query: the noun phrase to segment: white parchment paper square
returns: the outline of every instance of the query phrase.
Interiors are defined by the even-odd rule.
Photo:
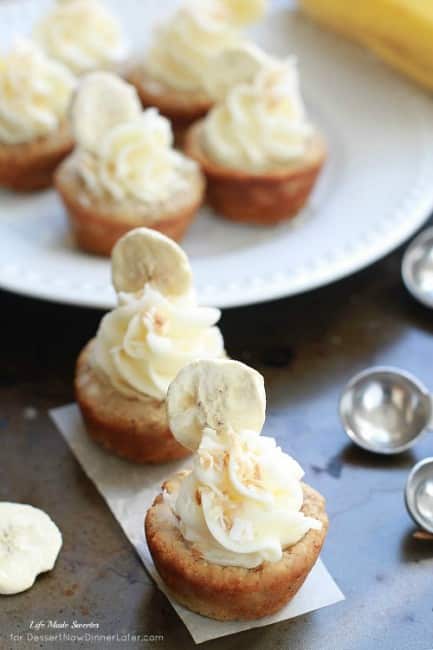
[[[137,466],[109,455],[92,442],[86,433],[79,410],[75,404],[53,409],[50,414],[56,425],[88,476],[94,483],[135,548],[145,567],[160,589],[167,595],[164,585],[156,570],[148,549],[144,533],[144,517],[147,509],[160,489],[161,484],[168,476],[187,464],[183,461],[159,466]],[[218,622],[193,613],[178,604],[169,597],[170,602],[186,626],[196,643],[199,643],[252,628],[259,627],[286,620],[343,600],[344,596],[328,572],[322,561],[319,559],[300,591],[290,603],[276,614],[251,622]]]

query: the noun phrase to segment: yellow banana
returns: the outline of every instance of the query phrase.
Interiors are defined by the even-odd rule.
[[[359,1],[341,0],[298,0],[306,14],[332,29],[366,46],[385,61],[427,88],[433,91],[433,0],[363,0]]]

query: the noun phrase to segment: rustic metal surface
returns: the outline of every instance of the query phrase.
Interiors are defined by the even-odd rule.
[[[342,385],[356,372],[372,364],[392,364],[413,372],[433,390],[432,355],[433,313],[416,304],[403,289],[400,277],[401,251],[355,277],[308,295],[259,306],[228,311],[223,316],[222,327],[230,355],[257,367],[265,375],[269,402],[267,431],[300,460],[306,470],[308,480],[327,497],[331,523],[323,559],[347,597],[345,602],[300,618],[205,644],[210,649],[362,650],[376,648],[395,650],[426,650],[433,647],[433,603],[432,596],[433,542],[412,539],[413,526],[404,508],[403,489],[408,472],[415,461],[432,454],[433,440],[428,435],[410,452],[396,458],[375,458],[349,444],[337,417],[337,402]],[[25,501],[48,511],[64,532],[64,547],[54,572],[39,579],[33,589],[22,595],[0,598],[0,648],[69,647],[68,643],[43,644],[27,641],[30,621],[97,623],[101,634],[162,634],[165,639],[140,645],[168,650],[194,648],[190,636],[162,594],[154,586],[119,527],[48,418],[47,409],[73,400],[71,383],[75,358],[82,345],[94,334],[101,313],[23,299],[0,293],[1,327],[0,406],[0,500]],[[126,648],[140,644],[118,641],[99,647]],[[12,641],[11,635],[22,635],[22,640]],[[75,647],[89,647],[89,643],[78,643]]]

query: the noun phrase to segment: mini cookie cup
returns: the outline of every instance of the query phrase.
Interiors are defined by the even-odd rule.
[[[325,499],[308,485],[303,484],[304,502],[302,510],[306,516],[314,517],[322,522],[321,530],[310,530],[300,541],[284,550],[282,559],[276,563],[265,562],[253,569],[213,564],[205,560],[182,536],[177,519],[161,494],[154,501],[145,518],[145,531],[148,545],[156,567],[168,590],[178,602],[196,613],[219,620],[252,620],[275,613],[290,601],[299,590],[318,558],[327,532],[328,520],[325,509]],[[163,492],[176,493],[182,480],[189,472],[184,472],[175,475],[162,485]]]
[[[143,226],[156,230],[176,241],[180,241],[195,217],[203,201],[205,185],[204,179],[199,171],[190,176],[189,191],[180,193],[157,208],[151,210],[144,204],[131,200],[127,202],[116,202],[109,197],[92,195],[87,189],[75,168],[73,154],[61,164],[55,175],[55,186],[65,206],[71,231],[78,247],[86,252],[109,257],[115,242],[132,229]]]
[[[184,150],[187,155],[199,163],[207,179],[207,200],[217,213],[230,220],[260,225],[273,225],[296,216],[306,203],[313,189],[327,156],[325,143],[321,135],[315,134],[305,155],[302,159],[285,168],[259,173],[231,169],[214,162],[205,152],[202,142],[204,121],[200,121],[191,127],[185,135]]]

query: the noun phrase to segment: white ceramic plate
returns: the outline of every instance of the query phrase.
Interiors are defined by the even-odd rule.
[[[203,303],[226,307],[258,302],[306,291],[346,276],[377,260],[408,238],[425,221],[433,206],[433,102],[429,96],[397,75],[359,48],[321,30],[283,7],[273,10],[254,35],[261,45],[279,55],[298,54],[304,94],[310,113],[328,139],[329,160],[308,208],[293,221],[270,229],[237,225],[221,219],[204,208],[184,241],[184,246],[191,258],[200,297]],[[70,241],[62,207],[54,191],[23,197],[0,191],[0,286],[21,293],[61,302],[105,308],[111,307],[115,299],[109,280],[109,261],[81,254]],[[109,4],[122,20],[134,48],[143,46],[150,25],[175,4],[168,0],[110,0]],[[47,0],[21,0],[0,5],[0,42],[6,44],[14,33],[27,32],[35,16],[47,6]]]

